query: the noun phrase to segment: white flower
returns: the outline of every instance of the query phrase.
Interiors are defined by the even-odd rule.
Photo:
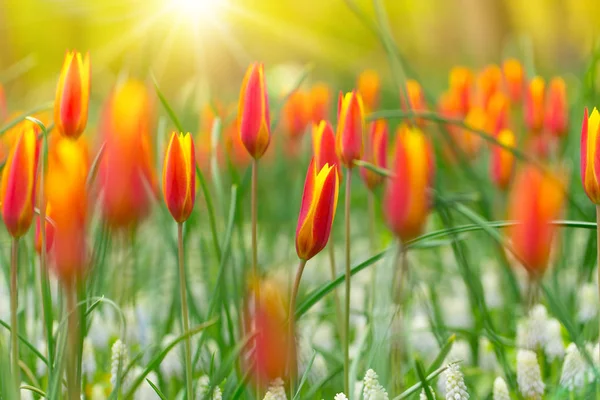
[[[115,387],[120,373],[120,378],[122,379],[122,375],[125,370],[127,366],[129,361],[128,356],[128,350],[126,345],[118,338],[113,345],[111,349],[111,376],[110,381],[112,386]],[[120,383],[123,385],[123,382]]]
[[[203,399],[206,394],[210,388],[210,380],[208,376],[204,375],[199,378],[196,391],[196,399]],[[213,390],[212,396],[212,400],[222,400],[222,392],[219,386],[215,386]]]
[[[580,353],[575,343],[570,343],[567,348],[560,379],[560,385],[567,388],[571,391],[581,388],[585,385],[588,366],[582,355]]]
[[[464,382],[464,377],[462,373],[458,364],[454,363],[448,365],[445,376],[445,396],[446,400],[469,400],[469,395],[467,391],[467,388]]]
[[[378,380],[378,377],[374,370],[370,369],[366,373],[363,381],[364,385],[363,390],[363,396],[364,400],[388,400],[388,395],[386,391],[380,384]]]
[[[288,400],[285,392],[284,383],[281,378],[277,378],[270,383],[268,390],[263,400]]]
[[[90,380],[91,380],[96,371],[96,364],[93,345],[90,340],[86,337],[83,342],[81,366],[83,374]]]
[[[419,399],[420,400],[428,400],[424,389],[423,388],[420,394]],[[429,387],[431,393],[434,400],[436,399],[435,393],[433,390],[433,388]]]
[[[546,341],[544,345],[544,351],[549,361],[551,362],[556,359],[560,359],[564,358],[565,350],[561,332],[561,326],[559,321],[551,317],[546,323]]]
[[[546,309],[543,305],[538,304],[531,309],[528,317],[520,321],[517,325],[517,347],[524,349],[536,350],[537,349],[544,346],[547,340],[547,330],[546,326],[548,321],[548,317]]]
[[[149,372],[140,385],[136,390],[134,396],[134,400],[158,400],[161,398],[159,396],[146,380],[146,379],[150,380],[154,384],[158,386],[158,378],[154,372]],[[125,380],[124,391],[127,390],[129,385],[137,378],[143,373],[143,369],[137,365],[133,370],[129,372]]]
[[[533,351],[520,349],[517,354],[517,381],[519,389],[526,400],[541,400],[542,396],[544,392],[545,386],[542,380],[539,364],[538,364],[536,355]]]
[[[489,371],[495,371],[497,364],[496,355],[495,355],[493,346],[490,342],[486,337],[480,337],[479,342],[479,365],[482,370]]]
[[[348,400],[348,399],[344,393],[339,393],[335,395],[334,400]]]
[[[582,285],[578,293],[578,305],[577,320],[582,323],[588,322],[595,317],[598,313],[598,289],[594,283],[587,283]]]
[[[505,381],[502,377],[498,376],[495,380],[493,386],[493,400],[510,400],[510,397],[507,385]]]

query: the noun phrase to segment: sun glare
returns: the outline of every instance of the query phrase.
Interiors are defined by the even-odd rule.
[[[208,17],[212,17],[216,16],[226,1],[227,0],[170,0],[170,4],[175,12],[190,19],[205,19]]]

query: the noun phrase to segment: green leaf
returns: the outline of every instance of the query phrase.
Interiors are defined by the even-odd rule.
[[[415,363],[415,367],[424,392],[428,400],[434,400],[434,397],[428,384],[427,377],[426,379],[424,368],[422,362],[416,358]]]
[[[399,395],[393,398],[392,400],[401,400],[406,399],[416,393],[423,388],[423,383],[427,384],[430,382],[447,369],[447,365],[439,368],[427,376],[423,381],[416,384],[410,387],[403,392]]]
[[[49,103],[46,103],[40,106],[31,109],[19,115],[5,125],[0,129],[0,135],[4,134],[10,129],[14,127],[24,120],[29,116],[36,113],[46,111],[53,109],[53,102]]]
[[[167,398],[153,382],[146,378],[146,381],[160,398],[160,399],[165,400],[167,400]]]
[[[307,379],[315,359],[317,353],[313,349],[313,353],[305,370],[299,384],[293,399],[294,400],[300,399],[300,396],[301,390]]]
[[[431,373],[441,366],[444,361],[451,350],[456,339],[456,335],[452,334],[448,339],[430,366],[427,372]]]
[[[32,344],[24,337],[19,333],[18,334],[18,339],[29,349],[42,361],[44,362],[44,364],[48,365],[48,360],[38,351],[36,347]],[[9,324],[2,320],[0,320],[0,325],[1,325],[6,328],[11,333],[11,329]]]

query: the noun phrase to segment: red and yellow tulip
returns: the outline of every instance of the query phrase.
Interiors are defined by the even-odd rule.
[[[14,238],[18,238],[27,232],[32,222],[34,210],[37,166],[39,148],[36,131],[32,125],[25,125],[19,134],[8,156],[2,175],[0,198],[2,203],[2,217],[7,230]]]
[[[476,84],[477,88],[478,100],[479,104],[486,110],[489,102],[493,95],[501,89],[502,81],[502,70],[496,65],[487,65],[478,75]]]
[[[319,170],[327,164],[336,166],[339,178],[341,179],[341,169],[339,161],[337,157],[335,146],[335,135],[332,126],[328,121],[322,120],[318,125],[314,125],[312,133],[313,153],[316,168]]]
[[[405,102],[405,97],[402,93],[400,97],[401,100],[402,108],[406,111],[410,110],[417,113],[422,112],[426,110],[426,104],[425,99],[421,85],[416,80],[408,79],[406,82],[406,96],[407,98]],[[423,127],[425,120],[417,117],[415,120],[418,126]],[[408,106],[406,105],[406,101],[408,102]]]
[[[552,221],[559,218],[564,200],[564,190],[563,183],[558,177],[543,172],[532,166],[527,166],[516,177],[509,201],[509,219],[517,223],[510,228],[510,235],[515,253],[531,276],[537,278],[541,276],[547,268],[550,254],[552,241],[556,228]]]
[[[480,136],[469,129],[462,129],[460,132],[461,134],[457,141],[459,146],[468,158],[474,158],[479,152],[483,140]],[[487,113],[479,106],[474,106],[469,111],[464,121],[468,127],[481,131],[487,131],[489,125]]]
[[[546,131],[556,137],[560,137],[567,133],[568,127],[568,106],[566,92],[566,85],[563,79],[559,77],[555,77],[550,81],[546,98],[546,106],[544,116],[544,123]]]
[[[54,106],[54,120],[57,130],[63,135],[70,138],[78,138],[83,132],[87,123],[90,92],[90,68],[89,52],[83,58],[80,52],[67,52],[58,82]]]
[[[492,136],[496,136],[501,131],[509,127],[510,125],[509,119],[510,113],[510,99],[502,92],[499,91],[494,93],[489,100],[487,110],[487,119],[488,121],[487,130]]]
[[[516,59],[511,58],[504,61],[502,69],[505,87],[512,103],[517,103],[521,101],[523,94],[525,80],[525,76],[522,64]]]
[[[421,233],[430,209],[430,195],[429,190],[433,180],[434,172],[434,161],[430,143],[421,131],[415,127],[405,128],[400,127],[396,140],[394,176],[388,180],[383,206],[386,221],[390,229],[401,241],[405,242],[417,236]]]
[[[365,161],[366,161],[378,167],[385,169],[387,168],[388,136],[389,137],[387,121],[383,120],[372,121],[370,125],[369,132],[366,139],[366,154]],[[366,186],[372,191],[384,181],[384,177],[382,175],[361,166],[360,170],[360,174]]]
[[[525,123],[530,132],[530,133],[537,134],[542,130],[544,121],[545,91],[545,83],[543,78],[536,76],[531,80],[526,88],[524,106],[524,115]]]
[[[260,159],[268,148],[271,137],[269,106],[267,89],[264,74],[264,68],[263,64],[255,63],[248,68],[241,87],[238,109],[239,134],[242,142],[250,155],[255,159]]]
[[[501,190],[506,190],[508,187],[512,177],[515,163],[515,158],[513,153],[506,149],[496,145],[491,146],[491,165],[490,172],[493,183]],[[516,140],[515,136],[511,130],[505,129],[500,131],[496,137],[497,141],[503,145],[512,148],[516,148]]]
[[[365,127],[364,107],[361,96],[355,91],[346,94],[341,102],[339,109],[339,115],[336,136],[336,152],[341,163],[348,168],[352,168],[354,161],[362,158],[363,146],[363,138]]]
[[[195,167],[195,153],[193,140],[190,134],[178,134],[173,132],[165,156],[163,170],[163,194],[166,205],[176,222],[182,223],[188,219],[194,207],[196,190],[195,189],[196,180]]]
[[[472,71],[467,68],[458,66],[451,69],[449,76],[449,85],[450,91],[455,93],[458,101],[460,113],[464,116],[467,114],[471,106],[474,77]]]
[[[582,128],[580,151],[580,158],[581,176],[584,189],[591,201],[596,205],[600,205],[600,141],[598,140],[600,125],[600,114],[595,107],[588,118],[588,111],[585,107]]]
[[[331,228],[336,211],[339,188],[339,179],[335,165],[325,164],[319,171],[313,158],[307,172],[296,232],[296,249],[298,257],[303,260],[309,260],[321,251],[326,245],[330,235]]]
[[[377,108],[379,103],[380,89],[381,84],[379,75],[377,71],[370,69],[368,69],[359,74],[357,81],[357,90],[364,102],[364,107],[367,112],[372,112]]]
[[[309,96],[309,100],[311,113],[312,123],[315,124],[319,124],[323,120],[329,120],[329,108],[331,100],[331,93],[329,87],[324,83],[318,83],[313,85],[310,91]]]

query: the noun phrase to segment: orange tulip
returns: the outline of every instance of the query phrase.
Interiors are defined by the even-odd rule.
[[[327,121],[323,120],[318,125],[314,125],[312,134],[313,144],[313,152],[316,168],[319,170],[327,164],[331,165],[335,165],[338,173],[338,177],[341,179],[342,174],[340,165],[336,154],[335,145],[335,135],[331,124]]]
[[[239,133],[242,142],[250,155],[255,159],[260,159],[267,149],[270,142],[270,124],[269,105],[263,65],[256,63],[249,66],[242,84],[238,108]]]
[[[410,110],[417,113],[422,112],[426,110],[426,104],[425,99],[421,85],[415,80],[409,79],[406,82],[406,95],[408,103],[408,107],[405,103],[405,98],[402,93],[400,97],[403,110],[407,111]],[[421,118],[416,118],[416,122],[419,126],[423,127],[425,120]]]
[[[313,157],[307,173],[296,232],[296,250],[299,258],[303,260],[309,260],[321,251],[326,245],[330,235],[331,228],[336,211],[339,188],[339,178],[334,165],[326,164],[318,171]]]
[[[238,124],[236,119],[229,127],[224,128],[225,147],[225,151],[229,160],[233,165],[235,167],[241,169],[246,168],[250,163],[252,159],[241,140],[238,129]]]
[[[559,178],[546,174],[533,166],[527,166],[517,175],[509,201],[509,219],[517,222],[510,230],[510,235],[515,252],[531,276],[536,278],[542,275],[547,267],[550,254],[552,241],[556,227],[550,223],[560,216],[564,198],[564,189]]]
[[[331,99],[331,95],[329,87],[324,83],[316,83],[312,88],[309,95],[309,99],[311,112],[311,116],[313,124],[319,124],[323,120],[327,120],[329,116],[329,107]]]
[[[46,251],[47,253],[51,251],[53,245],[54,235],[54,227],[53,222],[49,222],[46,220],[44,224],[44,228],[46,231]],[[35,231],[34,244],[35,251],[39,254],[41,253],[42,241],[41,220],[39,216],[36,219]],[[46,207],[46,217],[52,220],[52,208],[49,204]]]
[[[600,153],[599,155],[600,143],[598,140],[600,125],[600,114],[595,107],[588,119],[588,111],[585,107],[582,128],[580,151],[580,160],[581,174],[583,186],[586,193],[592,202],[597,205],[600,205]]]
[[[339,159],[347,168],[352,168],[354,160],[362,158],[364,127],[365,123],[363,103],[360,95],[355,91],[345,94],[341,104],[339,114],[336,137],[336,150]]]
[[[292,138],[299,138],[305,133],[307,125],[309,124],[311,117],[310,105],[308,96],[304,91],[296,90],[289,97],[284,107],[283,116],[287,132]]]
[[[371,123],[366,142],[366,161],[378,167],[385,169],[387,168],[388,134],[388,123],[384,120],[378,120]],[[366,186],[372,191],[384,181],[384,177],[364,167],[360,167],[360,174]]]
[[[544,116],[544,124],[547,131],[556,137],[560,137],[567,133],[568,127],[568,107],[566,95],[566,85],[563,79],[559,77],[555,77],[550,81],[546,99],[546,106]]]
[[[488,107],[488,104],[491,98],[496,92],[500,90],[502,82],[502,73],[500,69],[497,65],[488,65],[478,74],[477,81],[477,88],[479,105],[481,105],[484,109]]]
[[[367,112],[371,112],[377,108],[379,101],[381,81],[377,71],[369,69],[367,69],[358,76],[357,83],[357,90],[364,102],[364,107]]]
[[[48,174],[46,182],[46,189],[48,204],[52,205],[49,211],[54,222],[53,246],[51,257],[56,274],[62,281],[69,284],[82,275],[86,263],[87,251],[86,230],[88,214],[88,198],[86,184],[89,168],[89,164],[83,146],[79,143],[66,139],[57,140],[55,147],[49,154]]]
[[[457,141],[459,146],[468,158],[473,158],[478,154],[483,138],[469,129],[462,129],[460,137]],[[470,109],[464,121],[467,126],[480,131],[487,131],[488,123],[488,117],[485,111],[480,106],[475,106]]]
[[[524,112],[525,123],[530,132],[535,134],[540,132],[543,126],[544,119],[545,85],[543,78],[536,76],[530,81],[525,93]]]
[[[193,209],[195,201],[195,184],[196,184],[194,143],[190,134],[178,134],[174,132],[171,137],[165,156],[163,171],[163,195],[168,209],[176,222],[182,223],[188,219]]]
[[[525,76],[522,64],[516,59],[511,58],[504,61],[502,69],[503,71],[504,83],[507,91],[512,102],[516,103],[522,100],[525,78]]]
[[[388,180],[384,201],[384,212],[387,223],[392,231],[401,241],[405,242],[417,236],[421,233],[430,209],[430,197],[429,190],[433,181],[434,169],[433,155],[430,143],[420,130],[414,127],[408,128],[400,127],[397,135],[396,142],[394,176]]]
[[[472,101],[473,79],[474,81],[473,74],[468,68],[462,67],[455,67],[451,69],[449,76],[449,83],[450,91],[456,93],[459,105],[459,110],[463,116],[467,114],[471,106]]]
[[[101,203],[104,217],[111,227],[122,228],[134,226],[149,213],[152,196],[156,194],[157,183],[153,165],[153,159],[151,143],[153,108],[146,85],[138,81],[127,81],[116,88],[108,100],[102,116],[100,129],[104,142],[104,152],[99,164],[98,179],[101,190]]]
[[[508,97],[502,92],[498,91],[492,95],[488,103],[487,111],[488,119],[487,131],[494,136],[504,129],[508,128],[510,125],[509,119],[510,111],[510,102]]]
[[[67,52],[57,87],[54,108],[54,120],[57,130],[63,135],[70,138],[77,138],[82,134],[87,124],[89,99],[90,95],[90,68],[89,53],[87,53],[83,59],[80,52]]]
[[[491,148],[491,170],[490,172],[493,183],[502,190],[506,190],[509,184],[513,174],[515,159],[514,154],[507,150],[494,144]],[[515,136],[511,130],[505,129],[500,131],[496,137],[499,143],[511,148],[516,148],[516,140]]]

